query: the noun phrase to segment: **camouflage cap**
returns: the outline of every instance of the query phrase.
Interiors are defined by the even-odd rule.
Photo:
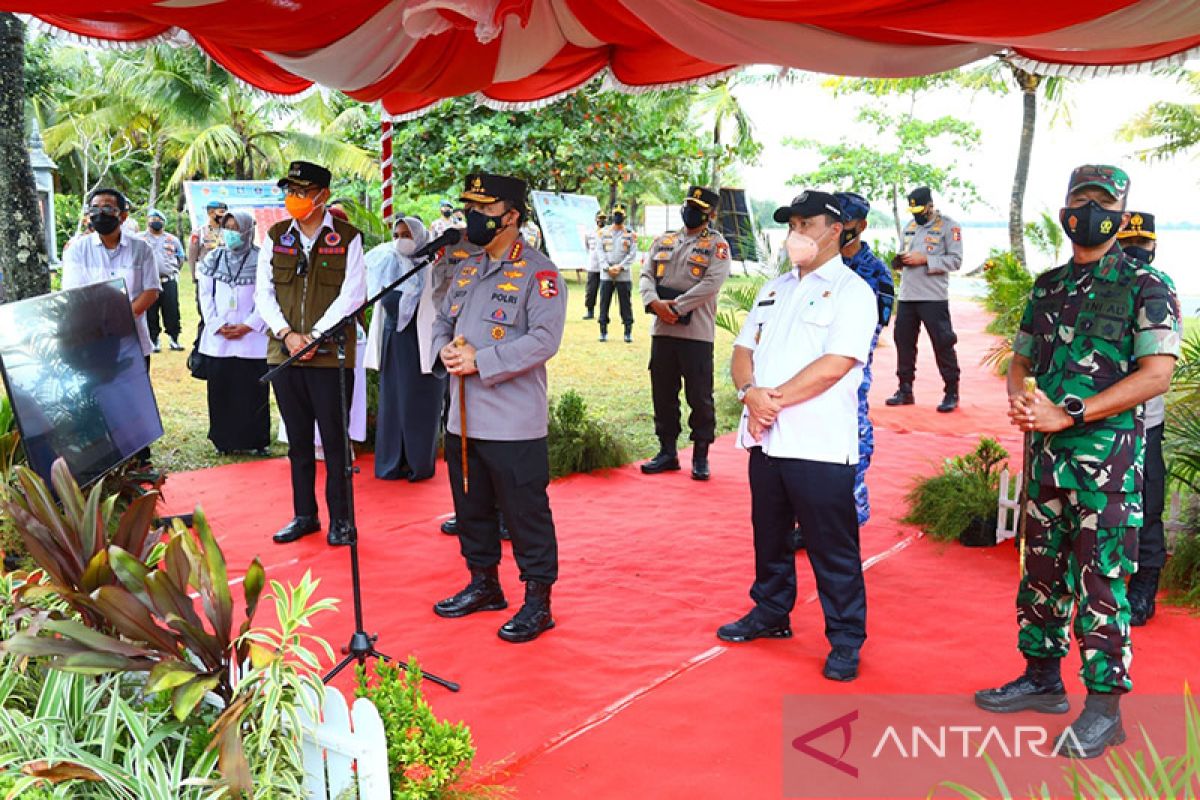
[[[1079,189],[1089,186],[1093,186],[1103,189],[1124,205],[1129,189],[1130,180],[1127,173],[1118,166],[1087,164],[1075,168],[1071,174],[1067,194],[1071,194]]]

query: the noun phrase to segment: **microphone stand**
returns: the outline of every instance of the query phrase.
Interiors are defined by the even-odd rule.
[[[349,422],[346,395],[346,330],[355,321],[359,314],[428,265],[434,255],[430,253],[417,265],[345,316],[298,352],[289,356],[280,364],[272,368],[259,381],[267,384],[274,376],[311,351],[330,341],[335,343],[338,360],[339,398],[345,462],[344,480],[352,538],[350,544],[351,570],[355,629],[348,644],[341,649],[345,657],[323,677],[323,682],[328,683],[353,662],[364,666],[368,658],[377,658],[387,662],[393,661],[390,657],[374,648],[379,636],[367,634],[364,629],[358,549],[358,533],[354,509],[353,474],[359,470],[354,467],[348,429]],[[421,670],[421,676],[454,692],[460,691],[460,684]],[[309,432],[294,432],[288,435],[307,435]]]

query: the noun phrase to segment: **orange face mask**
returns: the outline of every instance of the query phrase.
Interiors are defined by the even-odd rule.
[[[297,196],[289,194],[285,198],[285,205],[286,209],[293,218],[297,220],[304,220],[315,210],[316,204],[312,198],[307,196]]]

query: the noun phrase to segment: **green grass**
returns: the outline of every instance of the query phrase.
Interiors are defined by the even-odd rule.
[[[621,341],[621,327],[614,297],[609,342],[599,343],[597,322],[582,320],[584,289],[572,270],[564,274],[568,286],[569,308],[563,342],[558,354],[549,364],[549,390],[553,397],[573,388],[586,400],[589,415],[602,420],[623,440],[633,460],[651,457],[658,447],[654,434],[648,367],[650,346],[649,327],[650,317],[641,310],[638,298],[634,297],[635,322],[632,345]],[[186,369],[186,353],[164,351],[151,357],[151,376],[164,426],[164,436],[153,448],[155,464],[169,473],[255,459],[252,456],[218,456],[207,438],[207,409],[204,382],[193,379]],[[714,362],[719,435],[735,428],[741,408],[728,375],[733,336],[718,329]],[[198,319],[191,278],[181,274],[179,287],[183,334],[180,342],[190,347]],[[275,442],[271,447],[270,456],[286,455],[286,446]],[[688,407],[683,403],[684,433],[679,444],[686,445]],[[278,415],[272,398],[272,440],[276,432]],[[545,413],[545,409],[513,409],[513,413]],[[736,276],[730,282],[747,280]]]

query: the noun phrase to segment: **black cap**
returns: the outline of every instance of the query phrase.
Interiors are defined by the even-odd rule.
[[[792,216],[811,217],[826,214],[833,216],[839,222],[844,221],[840,203],[834,195],[826,192],[807,190],[793,198],[790,204],[776,209],[773,218],[777,223],[786,224]]]
[[[624,203],[616,203],[612,208],[612,213],[615,214],[619,213],[622,214],[627,214],[627,209]]]
[[[710,210],[718,205],[720,198],[719,194],[711,189],[704,187],[693,185],[689,187],[685,202],[691,203],[706,210]]]
[[[912,190],[907,196],[910,206],[924,206],[932,202],[932,194],[929,187],[922,186]]]
[[[329,188],[331,181],[331,172],[325,167],[304,161],[292,161],[289,166],[287,176],[276,183],[281,188],[288,184],[294,184],[305,187],[314,186]]]
[[[1117,239],[1146,238],[1156,241],[1155,218],[1152,213],[1134,211],[1131,215],[1128,227],[1117,233]]]
[[[606,212],[602,210],[597,210],[595,217],[598,220],[606,220],[608,216]]]
[[[501,200],[506,200],[523,209],[526,204],[527,185],[525,181],[514,177],[483,173],[471,173],[466,178],[460,200],[488,204]]]

